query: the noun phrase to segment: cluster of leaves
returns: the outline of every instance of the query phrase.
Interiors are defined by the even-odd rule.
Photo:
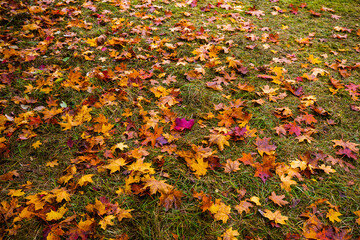
[[[360,232],[352,229],[359,226],[360,212],[353,203],[351,209],[331,203],[332,195],[318,197],[316,189],[311,193],[312,183],[343,174],[358,176],[359,137],[339,136],[329,139],[322,132],[337,128],[350,128],[347,122],[336,121],[338,112],[325,104],[323,95],[341,100],[359,122],[360,62],[335,58],[340,54],[352,51],[358,57],[360,45],[321,53],[310,51],[316,42],[336,43],[353,39],[359,40],[360,29],[335,26],[329,38],[318,38],[316,31],[304,36],[289,37],[288,26],[272,29],[264,25],[264,18],[289,18],[330,19],[338,24],[341,17],[332,8],[310,9],[305,2],[297,5],[270,0],[271,7],[262,10],[243,2],[230,0],[201,2],[196,0],[184,1],[155,0],[134,1],[122,0],[92,1],[62,0],[37,0],[29,2],[1,1],[0,70],[0,152],[2,160],[0,219],[0,235],[11,238],[18,236],[32,220],[38,224],[44,239],[90,239],[101,238],[124,239],[141,237],[116,226],[134,226],[141,231],[136,219],[149,213],[138,206],[152,198],[152,206],[160,208],[163,216],[195,211],[202,220],[221,224],[216,231],[210,231],[210,238],[227,239],[265,237],[256,233],[255,228],[239,233],[235,222],[239,219],[244,222],[255,216],[274,232],[279,230],[283,239],[348,239],[360,237]],[[237,185],[231,181],[243,177],[242,172],[256,183]],[[262,111],[269,108],[265,120],[275,122],[276,126],[261,125]],[[299,199],[314,193],[310,203],[299,207]],[[223,187],[220,193],[209,188],[213,179]],[[238,53],[259,55],[257,61],[252,61]],[[260,56],[277,55],[265,63]],[[340,216],[345,215],[351,220],[342,225]],[[174,239],[191,237],[170,233]],[[346,183],[350,187],[356,185],[353,180]],[[301,152],[290,151],[289,146]],[[259,189],[268,188],[268,193]]]

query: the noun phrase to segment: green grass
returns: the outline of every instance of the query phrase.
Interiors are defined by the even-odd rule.
[[[308,1],[305,8],[299,7],[304,1],[290,0],[276,2],[248,0],[229,3],[230,9],[221,8],[217,1],[198,1],[197,6],[191,7],[190,2],[181,7],[179,1],[148,1],[119,1],[117,5],[110,2],[94,1],[95,11],[86,7],[85,1],[44,3],[40,1],[1,3],[0,8],[0,97],[0,235],[5,239],[41,239],[59,226],[63,232],[58,232],[60,239],[71,238],[73,233],[80,230],[79,223],[87,219],[94,222],[84,233],[90,239],[113,239],[126,235],[131,239],[219,239],[231,227],[239,232],[238,239],[292,239],[291,234],[298,234],[302,240],[308,237],[306,212],[315,212],[319,220],[318,231],[349,232],[350,239],[360,238],[358,217],[355,212],[360,210],[359,161],[336,153],[341,147],[334,147],[334,140],[360,144],[360,113],[350,109],[350,105],[359,106],[359,101],[351,97],[348,91],[342,88],[335,94],[330,93],[330,77],[339,80],[343,85],[360,84],[358,68],[352,68],[359,60],[358,13],[360,9],[358,1]],[[232,137],[222,151],[208,138],[211,133],[228,131],[242,123],[236,121],[228,127],[218,125],[223,111],[235,111],[236,100],[244,101],[243,111],[253,115],[246,126],[257,131],[255,135],[238,141]],[[254,162],[252,166],[241,164],[236,172],[226,173],[222,167],[210,169],[202,176],[197,176],[182,156],[182,150],[194,155],[190,159],[195,162],[196,147],[210,148],[213,156],[224,166],[228,159],[234,161],[251,152]],[[149,189],[141,190],[149,177],[164,181],[183,194],[180,206],[166,210],[159,193],[151,194]],[[255,175],[257,164],[265,162],[255,144],[257,138],[271,138],[270,143],[277,147],[275,153],[276,165],[270,166],[272,175],[265,183]],[[317,97],[315,105],[327,111],[330,115],[320,115],[311,106],[301,107],[301,97],[293,95],[283,83],[278,84],[257,75],[275,76],[271,69],[275,67],[283,67],[283,78],[295,88],[301,87],[305,95]],[[298,159],[306,159],[308,153],[311,161],[318,158],[318,166],[312,164],[313,170],[293,170],[299,174],[291,179],[297,182],[287,191],[282,185],[280,170]],[[217,198],[231,209],[228,220],[223,222],[208,210],[202,211],[200,202],[192,194],[202,191],[211,197],[213,204]],[[301,142],[288,132],[286,136],[276,134],[275,128],[295,121],[301,127],[314,131],[311,142]],[[142,144],[155,125],[163,128],[163,135],[175,150],[157,140],[156,145]],[[236,78],[227,85],[221,83],[222,91],[211,89],[205,84],[224,76],[223,71],[229,74],[234,70]],[[274,222],[261,214],[266,210],[280,210],[282,215],[288,217],[285,224],[274,226]],[[257,196],[262,206],[252,206],[249,212],[239,214],[236,208],[239,202]],[[115,216],[116,209],[131,210],[131,216],[120,221],[114,217],[112,223],[102,228],[100,223],[107,216]],[[197,59],[194,49],[220,47],[215,60],[207,55],[205,60]],[[173,131],[176,118],[194,119],[195,123],[191,130]],[[150,164],[153,174],[127,170],[139,158]],[[329,73],[315,81],[298,78],[310,73],[313,68],[321,68]],[[100,199],[108,204],[104,215],[92,212],[86,207]],[[64,188],[70,195],[70,200],[57,201],[49,197],[55,188]],[[127,164],[113,173],[102,168],[117,158],[124,158]],[[244,75],[229,66],[228,56],[240,61],[250,71]],[[286,96],[273,102],[263,91],[267,86],[278,89],[275,96],[285,92]],[[280,207],[268,199],[272,192],[285,197],[289,204]],[[287,106],[293,113],[289,118],[279,119],[274,114],[275,109]],[[39,193],[45,205],[37,210],[28,202],[28,198]],[[47,220],[47,215],[65,205],[68,211],[57,220]],[[311,124],[299,123],[299,118],[306,112],[313,115],[317,122]],[[341,61],[350,76],[344,77],[330,65]],[[353,169],[326,161],[328,155],[353,165]],[[340,221],[331,222],[327,215],[330,209],[341,212]],[[94,47],[85,42],[89,39],[95,39],[104,34],[107,40]],[[200,78],[187,80],[187,73],[196,69],[203,71]],[[77,186],[79,179],[86,174],[93,174],[92,180],[83,186]],[[67,114],[75,124],[65,131],[61,124]],[[254,6],[266,15],[258,17],[244,13]],[[69,79],[69,72],[77,68],[81,75],[79,82]],[[27,206],[31,214],[29,218],[13,222]],[[238,83],[253,85],[256,91],[249,92],[238,89]],[[46,120],[43,109],[59,109],[55,115]],[[263,40],[267,34],[278,34],[278,43]],[[328,175],[318,167],[323,164],[337,171]],[[82,117],[81,110],[84,105],[91,109],[89,118]],[[102,115],[113,126],[109,129],[101,128]],[[310,36],[310,45],[301,45],[296,41]],[[123,44],[111,45],[108,40],[125,38]],[[111,148],[122,141],[128,148],[115,150]],[[310,54],[319,59],[321,63],[313,64],[308,61]],[[351,32],[335,32],[335,26],[349,28]],[[20,196],[11,196],[11,191],[20,189],[25,193]],[[19,174],[8,180],[6,173],[15,170]],[[156,95],[154,89],[161,86],[167,92]],[[67,183],[60,184],[59,179],[67,175],[71,176]],[[32,23],[37,24],[40,29],[24,30]],[[291,14],[290,3],[298,8],[298,14]],[[59,164],[53,168],[45,165],[55,159]],[[130,177],[140,177],[138,181],[127,186]],[[346,39],[333,39],[333,34],[347,35]],[[245,37],[253,33],[258,39],[253,42]],[[92,60],[86,60],[84,54],[91,50]],[[176,81],[165,83],[169,75],[175,76]],[[174,104],[160,98],[173,96]],[[245,26],[253,26],[249,32],[239,30]],[[321,11],[322,7],[332,8],[335,12]],[[209,36],[204,39],[199,38],[202,30]],[[320,17],[311,15],[310,10],[321,13]],[[17,53],[12,56],[6,53],[13,48]],[[32,53],[37,52],[35,59],[26,59]],[[38,141],[42,143],[37,149],[31,146]],[[105,77],[109,70],[114,72],[113,77]],[[79,21],[78,25],[68,26],[71,21]],[[127,192],[118,194],[117,190],[127,188]],[[275,6],[284,11],[274,14]],[[333,13],[342,17],[338,20],[332,17]],[[208,113],[214,114],[214,118],[205,118]],[[242,6],[242,11],[234,10],[235,6]],[[90,29],[80,23],[93,24]],[[42,51],[38,50],[43,44],[48,46]],[[254,101],[265,100],[261,106]],[[210,12],[203,10],[211,4]],[[246,47],[256,44],[254,50]],[[223,103],[224,109],[215,109]],[[115,24],[114,18],[123,19]],[[131,115],[127,116],[127,108],[131,110]],[[44,8],[36,13],[37,6]],[[226,31],[230,25],[235,30]],[[138,158],[136,151],[144,154]],[[241,197],[240,190],[247,190]],[[189,39],[181,39],[186,33]],[[360,153],[353,151],[358,159]],[[328,124],[331,119],[336,125]],[[280,62],[285,59],[293,62]]]

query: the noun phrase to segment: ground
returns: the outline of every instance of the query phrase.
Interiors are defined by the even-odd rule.
[[[100,0],[38,0],[26,1],[0,1],[0,165],[0,233],[1,239],[360,239],[360,173],[359,169],[360,119],[360,56],[359,2],[355,1],[295,0],[208,0],[173,1],[169,0]]]

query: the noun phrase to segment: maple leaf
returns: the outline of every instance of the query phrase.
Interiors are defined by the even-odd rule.
[[[130,209],[124,210],[126,209],[117,208],[115,212],[116,217],[117,217],[119,222],[123,220],[121,219],[128,218],[132,218],[132,216],[130,212],[134,210],[135,209]]]
[[[206,174],[207,170],[208,166],[209,168],[209,163],[201,158],[197,159],[190,165],[190,168],[194,171],[195,171],[194,173],[197,178],[200,178],[200,176],[204,176]]]
[[[356,211],[353,213],[359,217],[356,221],[357,224],[360,225],[360,210]]]
[[[250,8],[250,10],[244,12],[250,15],[258,17],[260,19],[261,16],[265,16],[264,11],[260,10],[256,10],[255,8]]]
[[[179,131],[183,131],[185,129],[191,130],[191,129],[193,126],[195,121],[193,120],[195,119],[190,119],[188,122],[185,118],[179,119],[181,118],[176,118],[175,120],[175,124],[176,124],[174,128],[175,130]]]
[[[54,221],[61,219],[63,216],[68,210],[69,209],[65,208],[65,204],[56,211],[51,210],[50,212],[46,214],[46,220],[49,221],[56,220]]]
[[[318,64],[322,62],[318,59],[320,58],[314,58],[314,56],[313,55],[309,55],[308,60],[309,62],[313,64]]]
[[[146,189],[148,186],[150,189],[150,194],[152,195],[158,192],[158,191],[162,193],[166,193],[172,189],[174,187],[170,186],[172,185],[166,184],[164,180],[159,180],[161,181],[154,179],[156,178],[148,178],[147,177],[146,182],[143,188]]]
[[[8,195],[12,197],[19,197],[25,195],[25,194],[22,189],[15,189],[17,190],[13,189],[9,189]]]
[[[154,129],[154,133],[153,133],[146,131],[145,134],[146,138],[142,143],[142,145],[147,145],[150,141],[152,147],[155,147],[156,140],[162,135],[164,126],[159,128],[157,124]]]
[[[128,145],[127,145],[122,142],[121,142],[119,143],[118,143],[112,147],[111,146],[111,150],[114,154],[116,150],[116,149],[120,149],[122,151],[126,148],[128,148]]]
[[[156,171],[152,168],[151,167],[151,163],[144,163],[144,159],[136,159],[138,160],[134,163],[128,166],[128,171],[141,172],[139,173],[148,174],[154,174],[155,172]]]
[[[304,130],[299,126],[297,125],[295,121],[294,122],[284,125],[284,127],[288,130],[290,135],[295,134],[296,136],[300,136],[302,131]]]
[[[337,171],[333,169],[332,170],[331,166],[327,166],[324,164],[323,164],[319,166],[319,169],[323,170],[326,174],[334,173]]]
[[[269,155],[273,153],[277,147],[274,145],[269,145],[269,140],[272,138],[267,138],[265,137],[262,139],[261,140],[258,136],[255,143],[255,144],[260,155],[263,156],[263,153],[265,153]]]
[[[236,160],[239,160],[241,162],[245,165],[252,165],[254,160],[251,154],[252,153],[242,153],[242,157]]]
[[[273,212],[267,209],[265,209],[263,213],[261,210],[262,215],[272,221],[275,221],[276,224],[280,223],[281,224],[286,224],[286,222],[284,221],[288,220],[288,217],[284,216],[282,216],[280,210],[275,210],[277,211]]]
[[[0,180],[4,181],[13,180],[13,177],[19,177],[19,174],[17,170],[12,170],[14,171],[10,171],[2,175],[0,175]]]
[[[93,183],[92,176],[93,178],[94,174],[86,174],[88,175],[84,175],[78,180],[77,185],[82,186],[80,187],[85,186],[89,183]]]
[[[173,205],[175,209],[178,209],[181,205],[181,196],[182,198],[184,194],[180,191],[175,189],[172,190],[167,192],[168,193],[162,193],[161,191],[160,201],[160,205],[163,205],[167,212]]]
[[[47,167],[51,167],[52,168],[59,165],[58,160],[55,159],[55,160],[48,162],[46,164]]]
[[[342,215],[340,212],[335,211],[332,209],[330,209],[327,214],[326,217],[329,218],[330,221],[334,223],[334,221],[341,222],[341,219],[337,218]]]
[[[221,151],[224,149],[224,145],[229,146],[230,146],[229,142],[227,140],[231,139],[230,138],[230,136],[228,135],[225,136],[225,135],[218,133],[213,133],[208,136],[210,144],[217,144],[219,148],[220,152]]]
[[[84,221],[81,219],[79,223],[78,222],[77,227],[81,230],[85,232],[90,232],[93,228],[95,224],[95,219],[93,218],[89,219],[87,219]]]
[[[344,148],[344,149],[347,148],[351,150],[352,151],[357,152],[355,153],[359,152],[359,149],[356,147],[360,145],[355,143],[349,142],[350,141],[345,142],[342,140],[333,140],[331,141],[334,142],[334,143],[333,147],[340,146]]]
[[[238,167],[240,166],[240,162],[238,160],[232,161],[229,159],[228,159],[224,167],[224,172],[226,173],[235,172],[241,169]]]
[[[244,210],[246,214],[247,213],[251,212],[250,211],[250,208],[254,206],[254,205],[246,200],[243,201],[241,201],[237,206],[236,204],[235,208],[239,213],[240,215]]]
[[[208,210],[213,214],[214,214],[214,219],[217,220],[221,220],[224,222],[222,223],[226,223],[229,218],[230,210],[231,212],[231,207],[224,204],[221,200],[222,199],[215,199],[215,201]]]
[[[317,123],[317,121],[312,114],[307,114],[309,113],[305,112],[305,115],[302,116],[302,118],[305,122],[306,124]]]
[[[252,196],[249,200],[256,204],[257,206],[261,206],[260,199],[258,197],[254,196]]]
[[[290,190],[291,192],[291,185],[293,185],[297,184],[297,182],[291,179],[293,178],[290,175],[286,176],[282,176],[284,175],[280,176],[281,184],[280,183],[281,188],[282,188],[289,192]]]
[[[109,164],[102,166],[102,168],[108,169],[110,170],[110,174],[114,173],[115,172],[120,171],[120,167],[125,166],[126,164],[126,163],[125,159],[121,158],[118,159],[112,160],[111,160]]]
[[[42,145],[41,141],[39,140],[34,143],[32,145],[33,148],[36,149],[40,147],[40,145]]]
[[[56,189],[52,190],[53,193],[56,197],[56,202],[60,203],[61,202],[64,200],[66,201],[70,201],[70,195],[66,189],[67,188],[59,188],[61,189]]]
[[[115,224],[111,221],[116,218],[115,217],[114,215],[109,215],[105,217],[99,221],[99,224],[103,230],[107,230],[106,229],[109,224],[111,226]]]
[[[231,226],[229,229],[228,229],[222,234],[223,240],[234,240],[238,239],[236,237],[240,235],[238,231],[237,230],[233,230]]]
[[[276,204],[280,206],[283,206],[289,203],[289,202],[282,199],[286,196],[284,195],[276,195],[274,191],[271,194],[271,196],[269,196],[269,199],[273,201]]]

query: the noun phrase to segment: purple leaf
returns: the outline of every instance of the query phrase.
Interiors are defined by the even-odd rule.
[[[178,131],[183,131],[185,129],[191,130],[191,129],[194,124],[194,119],[190,119],[188,122],[185,118],[179,119],[181,118],[176,118],[175,123],[177,125],[173,128]]]
[[[157,143],[158,143],[162,146],[168,144],[169,144],[169,143],[166,138],[162,135],[156,139]]]

